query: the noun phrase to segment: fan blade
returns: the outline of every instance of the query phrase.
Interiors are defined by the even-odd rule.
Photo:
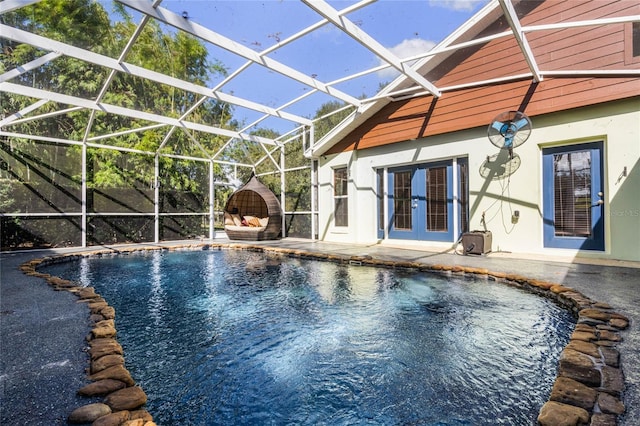
[[[507,136],[505,137],[504,148],[511,148],[513,145],[513,136]]]
[[[499,121],[494,121],[491,127],[500,132],[505,124]]]
[[[518,121],[514,123],[516,130],[519,130],[528,124],[529,121],[525,118],[523,118]]]

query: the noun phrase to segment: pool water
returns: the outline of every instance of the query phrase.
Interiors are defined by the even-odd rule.
[[[547,399],[556,375],[557,361],[574,324],[570,314],[547,299],[490,280],[440,277],[432,274],[275,257],[255,252],[225,251],[162,252],[106,258],[92,258],[48,268],[47,272],[93,286],[115,308],[118,339],[125,349],[127,368],[150,397],[146,407],[160,425],[280,424],[463,425],[534,425],[540,408]]]

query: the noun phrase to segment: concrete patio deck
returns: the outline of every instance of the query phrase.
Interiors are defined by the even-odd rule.
[[[63,249],[0,253],[0,424],[63,425],[72,409],[87,403],[87,399],[76,396],[76,391],[87,382],[84,371],[87,366],[84,339],[90,329],[86,307],[77,303],[74,295],[64,292],[56,292],[41,279],[24,275],[18,269],[19,265],[29,260],[53,255],[104,249],[117,249],[130,246],[97,246],[85,249]],[[418,262],[428,264],[445,264],[484,268],[494,272],[515,273],[532,278],[555,282],[574,289],[592,299],[610,304],[619,312],[631,319],[631,326],[621,334],[625,340],[618,345],[627,382],[623,400],[627,410],[619,424],[627,426],[639,425],[640,415],[640,326],[637,320],[640,316],[640,262],[602,262],[572,259],[557,260],[546,258],[526,259],[500,253],[483,256],[460,256],[450,252],[440,253],[414,248],[379,245],[366,246],[329,243],[287,238],[282,240],[253,243],[249,245],[261,245],[348,256],[370,256],[382,260]],[[144,245],[169,247],[173,245],[206,243],[210,241],[189,241]],[[229,242],[223,239],[216,239],[216,243]]]

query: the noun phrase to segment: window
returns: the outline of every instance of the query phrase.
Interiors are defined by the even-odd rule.
[[[426,222],[428,231],[441,232],[448,232],[448,209],[447,166],[433,167],[427,169],[426,177],[427,181],[426,183],[427,213]]]
[[[592,185],[591,178],[591,165],[590,150],[553,154],[554,198],[554,212],[555,236],[582,237],[591,237],[591,201],[592,197],[591,190]]]
[[[334,220],[335,226],[348,226],[348,184],[347,167],[344,168],[334,169]]]
[[[633,22],[632,25],[632,56],[635,57],[640,57],[640,22]]]
[[[640,22],[632,22],[625,24],[624,39],[624,59],[626,65],[636,64],[640,63]]]
[[[400,230],[412,230],[412,201],[411,197],[412,193],[412,171],[400,171],[395,173],[394,180],[394,228]]]

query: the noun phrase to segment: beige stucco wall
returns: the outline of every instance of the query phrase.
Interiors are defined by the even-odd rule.
[[[632,99],[543,116],[532,117],[533,132],[525,144],[515,149],[521,160],[520,168],[507,179],[488,179],[482,176],[481,169],[487,158],[501,151],[488,141],[486,127],[359,151],[354,151],[321,158],[319,173],[319,238],[326,241],[371,244],[376,243],[421,246],[428,248],[445,250],[453,246],[454,241],[444,243],[398,240],[378,240],[376,229],[376,169],[467,156],[469,165],[470,230],[482,229],[481,219],[484,212],[487,227],[493,234],[493,251],[560,256],[574,256],[640,261],[640,99]],[[604,142],[605,205],[605,252],[600,252],[543,248],[542,196],[542,149],[546,147],[598,141]],[[333,227],[333,168],[346,166],[349,170],[349,227]],[[512,220],[514,210],[520,211],[517,221]]]

